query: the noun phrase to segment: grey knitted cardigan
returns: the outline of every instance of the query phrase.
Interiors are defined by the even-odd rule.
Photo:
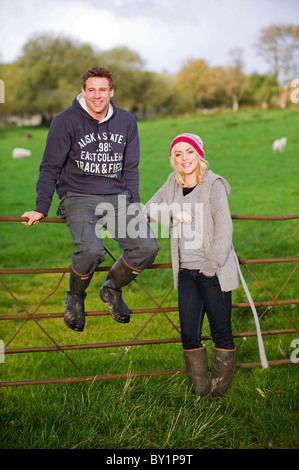
[[[204,175],[198,202],[203,203],[203,249],[207,257],[206,262],[207,271],[217,263],[217,274],[222,291],[230,291],[236,289],[239,285],[239,276],[252,309],[257,331],[258,344],[262,367],[267,368],[268,364],[261,333],[258,316],[252,299],[244,278],[240,269],[239,262],[232,243],[232,236],[233,228],[227,198],[222,197],[224,194],[229,195],[231,188],[227,181],[222,177],[209,170]],[[178,289],[179,255],[179,245],[178,238],[173,236],[173,228],[177,222],[174,214],[169,209],[170,205],[174,202],[174,196],[177,183],[174,171],[169,176],[167,180],[164,184],[155,194],[145,206],[144,211],[151,220],[170,227],[172,264],[175,290]],[[210,202],[211,191],[219,191],[219,205],[216,213],[212,213]],[[225,193],[220,184],[213,184],[217,181],[221,181],[225,189]],[[206,270],[203,267],[202,272]]]
[[[233,252],[232,235],[233,228],[227,200],[227,197],[223,198],[223,194],[229,195],[230,191],[230,186],[225,179],[209,170],[204,174],[203,183],[200,189],[199,203],[203,203],[203,250],[206,254],[206,267],[207,273],[210,269],[210,265],[217,266],[216,274],[217,274],[222,291],[230,291],[237,288],[239,284],[238,270]],[[179,247],[178,238],[173,236],[173,228],[176,222],[168,208],[174,201],[175,188],[178,184],[176,178],[175,171],[169,175],[166,182],[156,193],[145,206],[150,221],[154,221],[170,227],[172,264],[175,290],[178,286],[179,256]],[[218,191],[221,199],[217,213],[212,213],[211,209],[210,200],[211,191]],[[216,180],[220,180],[223,184],[225,191],[218,185],[214,185]],[[201,268],[202,272],[205,273],[205,268]]]

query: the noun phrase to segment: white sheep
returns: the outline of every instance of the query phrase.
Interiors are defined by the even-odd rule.
[[[14,148],[12,152],[12,158],[15,159],[20,159],[22,158],[31,156],[31,151],[27,149],[21,148]]]
[[[280,138],[282,139],[278,139],[274,141],[272,146],[272,150],[275,151],[283,152],[285,148],[287,142],[287,138],[285,137]]]

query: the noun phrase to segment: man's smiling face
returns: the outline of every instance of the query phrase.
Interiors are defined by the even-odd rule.
[[[100,121],[100,120],[104,119],[107,114],[111,98],[114,96],[114,89],[110,87],[109,81],[107,78],[95,77],[91,77],[86,80],[85,89],[82,89],[82,94],[86,101],[86,105],[89,112],[91,116]]]

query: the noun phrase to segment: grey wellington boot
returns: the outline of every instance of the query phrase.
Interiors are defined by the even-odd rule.
[[[67,292],[67,295],[65,299],[65,304],[64,321],[66,325],[71,329],[78,331],[83,331],[85,324],[85,317],[84,302],[86,295],[85,289],[89,286],[93,273],[89,275],[81,276],[77,274],[71,269],[70,276],[70,288]]]
[[[183,350],[186,367],[187,372],[193,393],[202,396],[207,396],[210,392],[210,387],[208,377],[208,362],[207,358],[206,345],[201,348],[189,350]]]
[[[141,271],[139,270],[135,270],[127,265],[124,261],[122,256],[114,263],[109,272],[107,278],[100,290],[100,296],[103,301],[108,304],[110,313],[113,319],[121,323],[126,323],[130,322],[130,312],[122,297],[122,292],[121,288],[129,283],[136,278]]]
[[[212,346],[212,353],[211,376],[211,394],[213,397],[222,396],[226,394],[229,390],[231,386],[233,379],[234,375],[235,363],[236,349],[230,350],[219,349]]]

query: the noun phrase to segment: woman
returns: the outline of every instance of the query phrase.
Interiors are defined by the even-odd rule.
[[[187,371],[193,392],[201,396],[206,395],[219,396],[227,393],[233,380],[235,361],[235,350],[231,326],[231,291],[239,286],[238,268],[235,260],[232,242],[232,222],[227,197],[230,191],[230,187],[226,180],[208,169],[208,163],[204,158],[203,142],[198,135],[184,133],[177,136],[172,142],[170,148],[170,163],[174,171],[165,183],[145,206],[149,221],[155,221],[171,227],[171,245],[174,285],[178,292],[178,302],[183,352]],[[211,385],[208,376],[208,364],[206,348],[201,341],[202,326],[205,312],[208,318],[213,344],[212,348]]]

